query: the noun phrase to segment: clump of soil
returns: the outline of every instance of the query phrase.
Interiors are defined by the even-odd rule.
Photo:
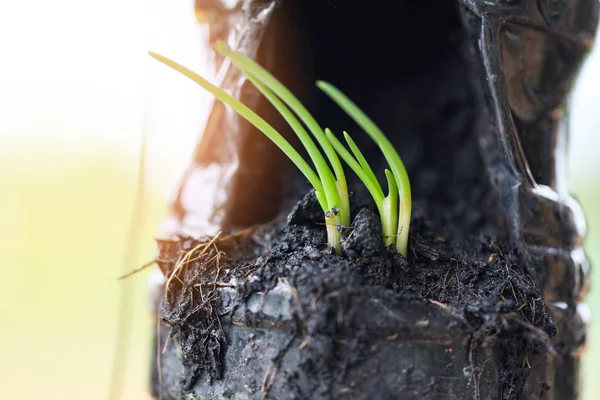
[[[307,345],[307,360],[304,364],[304,373],[314,381],[307,383],[294,376],[286,377],[286,390],[296,391],[299,398],[305,398],[308,390],[312,398],[323,398],[342,379],[340,363],[361,363],[361,356],[369,352],[369,334],[361,324],[361,303],[374,293],[383,296],[391,307],[405,307],[408,302],[425,302],[442,309],[453,317],[454,323],[469,331],[472,352],[508,337],[510,345],[500,355],[503,367],[500,371],[505,399],[521,392],[528,373],[528,356],[538,346],[550,348],[550,337],[556,333],[556,328],[536,287],[514,250],[497,239],[483,236],[463,237],[459,242],[444,236],[423,216],[428,213],[422,209],[415,209],[407,260],[393,248],[384,249],[379,219],[364,196],[357,194],[352,201],[357,207],[353,224],[343,233],[343,255],[337,256],[327,247],[321,212],[314,196],[311,192],[297,204],[288,218],[256,230],[199,241],[188,238],[161,243],[160,266],[168,281],[162,307],[162,321],[172,327],[171,336],[180,343],[185,372],[182,387],[189,389],[202,374],[209,381],[223,377],[223,356],[228,344],[220,319],[233,309],[223,310],[217,294],[220,287],[234,287],[237,291],[235,302],[243,305],[253,294],[267,292],[283,279],[293,288],[298,307],[295,332]],[[377,329],[383,336],[397,334],[392,323],[383,319],[377,321]],[[342,337],[345,343],[352,343],[351,356],[338,354],[342,347],[334,343]],[[481,368],[474,360],[471,373],[475,379]],[[260,326],[261,321],[246,320],[247,326]]]
[[[232,258],[238,256],[235,261],[243,263],[241,256],[248,258],[253,254],[245,245],[248,233],[242,232],[237,235],[221,239],[217,237],[200,240],[182,236],[177,240],[158,240],[159,250],[158,264],[167,281],[161,311],[161,320],[172,328],[169,338],[175,337],[181,346],[183,359],[188,372],[182,386],[190,388],[201,373],[205,372],[209,381],[221,378],[223,369],[222,356],[227,343],[220,323],[218,305],[218,287],[231,286],[232,282],[228,279],[223,279],[227,274],[226,266],[230,265]],[[249,265],[243,264],[236,269],[236,275],[241,278],[245,271],[251,269]]]

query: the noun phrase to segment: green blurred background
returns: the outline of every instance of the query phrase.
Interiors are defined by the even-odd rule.
[[[199,43],[206,31],[193,20],[193,1],[176,2],[132,0],[79,1],[71,0],[46,1],[36,0],[27,2],[0,3],[0,55],[11,63],[0,63],[0,261],[3,285],[0,295],[0,397],[8,399],[107,399],[107,388],[113,360],[119,292],[123,284],[131,295],[133,311],[130,320],[130,342],[127,348],[124,399],[148,399],[148,378],[152,329],[146,285],[147,271],[123,282],[116,279],[123,271],[124,244],[132,215],[143,122],[147,122],[149,139],[144,222],[139,231],[142,246],[130,269],[154,257],[153,239],[168,204],[167,195],[187,161],[206,111],[206,97],[186,81],[148,64],[146,54],[148,46],[201,70],[204,58]],[[600,136],[600,48],[587,62],[573,98],[572,125],[569,166],[571,186],[587,214],[589,230],[586,247],[594,264],[600,265]],[[586,400],[600,399],[600,380],[595,376],[600,365],[600,325],[595,318],[590,326],[590,344],[584,369]],[[600,315],[600,290],[592,289],[589,301],[595,315]],[[600,289],[600,274],[593,274],[593,286]]]

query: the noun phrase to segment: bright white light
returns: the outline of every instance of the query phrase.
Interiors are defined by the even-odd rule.
[[[188,162],[208,112],[209,96],[188,80],[148,57],[146,52],[150,48],[206,75],[206,30],[196,22],[193,11],[194,1],[144,0],[31,0],[0,2],[0,143],[0,154],[18,156],[32,150],[52,148],[74,148],[76,154],[119,152],[133,161],[139,151],[144,107],[148,112],[150,167],[154,182],[171,182]],[[571,177],[578,182],[593,179],[600,166],[597,150],[600,146],[600,51],[598,42],[595,52],[588,60],[581,74],[573,99],[569,165]]]
[[[597,38],[594,49],[584,65],[576,85],[572,100],[571,115],[571,133],[569,149],[569,176],[575,185],[583,185],[588,182],[597,182],[600,169],[600,70],[600,42]]]
[[[204,32],[194,18],[193,1],[143,0],[31,0],[0,2],[0,149],[0,154],[19,157],[38,150],[75,149],[72,153],[85,157],[95,154],[120,153],[134,163],[139,151],[145,107],[148,115],[150,167],[154,183],[173,180],[189,159],[207,112],[207,96],[199,88],[149,57],[146,51],[151,48],[203,72],[205,63]]]

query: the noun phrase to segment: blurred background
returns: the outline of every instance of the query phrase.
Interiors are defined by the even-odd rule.
[[[106,399],[114,352],[119,292],[124,287],[131,296],[130,341],[125,353],[124,399],[149,399],[148,389],[152,327],[146,290],[147,270],[125,281],[116,280],[123,272],[124,247],[133,211],[144,121],[149,141],[143,224],[138,228],[142,246],[126,269],[132,269],[155,257],[153,237],[168,205],[169,194],[190,157],[207,110],[204,92],[147,57],[149,47],[202,72],[204,55],[201,43],[208,32],[194,20],[193,0],[170,2],[166,0],[32,0],[25,2],[0,1],[0,262],[3,286],[0,295],[0,397],[10,399]],[[569,170],[572,191],[582,204],[588,219],[587,249],[594,265],[600,265],[600,58],[599,44],[582,71],[572,101]],[[600,325],[598,317],[592,323],[584,373],[586,400],[600,399],[600,381],[595,376],[600,365]],[[600,317],[600,289],[592,290],[589,300],[593,312]],[[592,276],[594,288],[600,288],[600,273]]]

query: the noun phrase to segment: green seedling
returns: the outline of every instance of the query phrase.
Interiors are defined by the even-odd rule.
[[[300,103],[295,96],[273,77],[265,71],[259,71],[258,75],[247,72],[249,78],[283,116],[298,136],[316,167],[317,174],[311,167],[284,137],[267,122],[248,107],[221,89],[215,86],[196,73],[172,60],[153,52],[148,52],[152,57],[181,73],[195,82],[229,106],[269,138],[276,146],[280,148],[304,175],[315,190],[317,198],[325,216],[325,222],[327,231],[328,243],[337,253],[341,253],[341,226],[348,225],[350,221],[348,191],[343,169],[335,151],[323,131],[310,114]],[[323,156],[302,125],[290,110],[290,107],[309,128],[325,152],[335,171],[335,177]],[[241,61],[247,63],[250,59],[236,57],[235,64]]]
[[[373,198],[380,214],[384,239],[386,246],[396,243],[397,250],[406,257],[411,208],[410,186],[407,174],[402,161],[390,142],[376,125],[351,101],[340,91],[331,84],[321,81],[316,84],[356,121],[379,146],[390,166],[391,170],[385,170],[388,187],[388,193],[386,197],[365,157],[348,134],[343,132],[351,154],[329,129],[323,130],[311,114],[289,90],[271,74],[255,62],[242,54],[233,50],[225,43],[221,41],[215,45],[216,50],[231,61],[256,87],[265,96],[284,118],[301,141],[316,168],[316,173],[311,167],[280,133],[252,110],[223,90],[213,85],[196,73],[170,59],[150,51],[151,56],[176,70],[194,81],[229,106],[263,133],[283,151],[304,175],[315,190],[317,198],[323,210],[327,229],[328,243],[339,255],[340,249],[341,227],[350,225],[350,212],[348,191],[344,171],[338,156],[342,158],[363,182]],[[306,126],[325,154],[327,161],[305,128]]]
[[[372,172],[362,156],[348,135],[346,134],[346,140],[359,161],[358,165],[350,166],[358,176],[360,169],[363,177],[359,176],[368,189],[378,205],[382,220],[384,235],[386,237],[386,230],[390,231],[395,227],[389,220],[396,213],[393,209],[397,203],[397,199],[391,195],[394,188],[398,191],[399,205],[398,220],[396,238],[396,246],[398,251],[406,257],[412,205],[410,183],[406,169],[399,155],[389,140],[380,129],[360,108],[338,89],[327,82],[319,81],[316,85],[344,110],[375,142],[379,147],[390,167],[392,173],[385,171],[388,182],[389,194],[382,201],[377,188],[369,189],[367,182],[373,187],[376,181]],[[343,145],[338,141],[334,146],[348,164],[349,159],[347,153],[344,157],[341,152]],[[332,135],[327,136],[335,143],[337,139]],[[395,179],[395,185],[390,184]]]
[[[325,129],[328,138],[340,156],[356,174],[368,190],[375,202],[380,215],[385,246],[387,247],[395,242],[397,234],[398,202],[398,191],[395,179],[391,171],[386,169],[385,172],[388,183],[388,195],[385,197],[383,191],[373,172],[362,153],[348,134],[344,131],[344,137],[353,154],[351,154],[329,129]]]

